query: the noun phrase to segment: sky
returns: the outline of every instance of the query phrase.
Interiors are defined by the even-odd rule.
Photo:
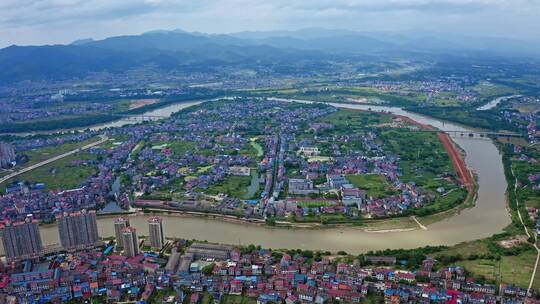
[[[11,45],[33,45],[67,43],[84,38],[100,39],[111,36],[135,34],[158,29],[166,30],[179,29],[210,33],[226,33],[244,31],[298,29],[308,27],[338,28],[360,31],[412,31],[416,30],[455,33],[464,33],[468,35],[515,38],[522,40],[540,41],[540,0],[296,0],[95,0],[0,0],[0,47]]]

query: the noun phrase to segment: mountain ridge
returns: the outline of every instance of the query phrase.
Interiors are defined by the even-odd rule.
[[[406,33],[371,33],[337,29],[308,28],[294,31],[243,32],[227,34],[190,33],[179,29],[170,31],[164,30],[151,31],[138,35],[128,35],[114,36],[99,40],[89,38],[77,40],[69,44],[33,46],[10,46],[0,50],[0,83],[7,83],[29,80],[63,79],[77,77],[82,78],[90,73],[103,71],[120,73],[124,70],[152,65],[165,70],[183,69],[188,71],[192,66],[198,69],[213,70],[228,66],[241,68],[258,66],[293,65],[304,62],[317,62],[322,65],[327,61],[349,58],[356,56],[402,56],[414,54],[480,55],[485,54],[501,56],[531,56],[540,54],[540,47],[512,39],[492,38],[463,38],[464,36],[434,34],[428,32]],[[211,61],[211,66],[203,67]]]

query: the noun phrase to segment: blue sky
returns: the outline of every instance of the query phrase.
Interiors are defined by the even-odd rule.
[[[115,35],[134,34],[157,29],[177,29],[214,33],[223,33],[250,30],[278,30],[314,27],[340,28],[361,31],[404,31],[415,30],[457,33],[464,33],[468,35],[497,36],[540,41],[540,0],[305,0],[299,1],[287,0],[70,0],[0,0],[0,47],[11,45],[67,43],[80,38],[102,38]]]

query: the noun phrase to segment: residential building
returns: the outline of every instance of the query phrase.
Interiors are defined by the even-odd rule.
[[[219,244],[201,243],[194,243],[187,249],[186,253],[193,254],[194,258],[203,258],[224,259],[228,259],[233,248],[232,246],[223,245]]]
[[[333,189],[340,189],[343,185],[348,184],[349,184],[349,182],[344,176],[340,175],[327,175],[327,182],[329,186]]]
[[[122,240],[124,252],[125,256],[129,257],[133,257],[138,255],[139,253],[139,241],[137,236],[136,229],[133,227],[125,227],[122,231]]]
[[[318,147],[311,147],[303,146],[299,148],[299,153],[305,156],[316,156],[320,155],[320,149],[319,151]]]
[[[238,176],[250,176],[251,169],[249,167],[241,166],[230,166],[228,170],[228,174]]]
[[[164,237],[163,230],[162,219],[158,217],[152,217],[148,219],[149,231],[149,242],[151,247],[153,248],[160,249],[163,247],[164,243]]]
[[[99,241],[96,219],[96,211],[89,211],[83,210],[71,213],[65,213],[62,215],[57,217],[60,241],[62,246],[67,249],[74,248],[81,246],[92,245]]]
[[[365,190],[361,190],[354,186],[350,184],[344,184],[346,185],[342,185],[341,190],[342,201],[344,205],[349,206],[358,206],[359,209],[361,209],[361,205],[363,201],[366,197],[367,192]]]
[[[125,228],[130,226],[129,219],[126,217],[119,217],[115,219],[114,223],[115,235],[118,249],[122,249],[123,247],[123,241],[122,232]]]
[[[288,192],[289,194],[300,195],[307,195],[311,193],[316,193],[320,192],[316,189],[314,189],[313,183],[311,180],[303,179],[299,179],[291,178],[290,180],[289,178],[288,188]]]
[[[8,260],[15,260],[38,256],[40,255],[43,249],[41,237],[40,235],[37,221],[33,221],[31,217],[27,217],[24,221],[9,223],[1,229],[4,248],[6,256]]]

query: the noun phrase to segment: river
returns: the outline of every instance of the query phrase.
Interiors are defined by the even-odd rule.
[[[197,101],[189,101],[178,103],[173,104],[160,108],[155,109],[144,113],[140,115],[151,116],[155,116],[148,120],[158,120],[157,116],[158,117],[168,117],[175,113],[192,106],[200,104],[209,100],[201,100]],[[97,131],[108,128],[112,128],[119,127],[132,124],[140,123],[140,121],[130,120],[119,120],[97,125],[90,127],[90,130]],[[83,128],[78,130],[81,131],[86,129]]]
[[[140,123],[142,121],[135,120],[119,119],[109,122],[85,127],[81,127],[69,129],[37,131],[17,133],[0,133],[0,135],[11,135],[20,136],[43,135],[60,134],[72,132],[82,132],[88,129],[95,131],[103,130],[103,129],[120,127],[132,124]],[[142,114],[136,114],[132,116],[154,116],[146,120],[153,121],[168,117],[174,113],[181,111],[181,110],[210,100],[198,100],[194,101],[189,101],[181,102],[148,111]]]
[[[481,111],[489,110],[494,108],[501,102],[511,99],[520,97],[523,95],[512,95],[510,96],[504,96],[496,98],[493,100],[477,108],[476,110]]]
[[[505,208],[505,193],[507,185],[503,170],[502,157],[491,140],[465,137],[453,137],[454,141],[466,152],[465,162],[478,176],[478,196],[475,207],[462,211],[460,214],[428,226],[428,230],[417,230],[401,232],[390,232],[380,233],[366,232],[359,228],[294,229],[270,227],[220,221],[215,219],[182,217],[163,215],[165,234],[170,237],[205,240],[212,242],[235,244],[255,244],[271,248],[292,248],[315,249],[335,251],[342,250],[351,253],[361,253],[371,250],[391,248],[412,248],[430,245],[453,245],[458,243],[487,237],[500,232],[503,228],[511,223],[509,215]],[[440,129],[468,132],[468,128],[410,112],[394,107],[376,106],[356,104],[331,104],[335,107],[388,112],[405,116],[424,124],[428,124]],[[105,238],[114,235],[113,218],[98,218],[99,234]],[[47,226],[40,229],[44,244],[58,243],[58,234],[56,226]],[[148,235],[148,228],[146,222],[148,216],[136,215],[130,217],[131,224],[138,229],[140,235]],[[175,111],[187,107],[186,102],[178,105],[168,107],[167,114],[164,107],[159,115],[168,116]],[[107,127],[114,126],[108,123]]]

